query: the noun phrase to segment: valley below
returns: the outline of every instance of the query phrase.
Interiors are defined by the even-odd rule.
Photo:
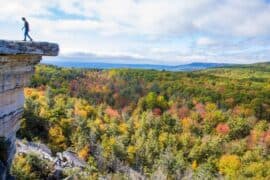
[[[51,65],[38,65],[29,87],[24,89],[25,98],[24,111],[21,127],[17,134],[17,153],[11,169],[12,174],[18,179],[46,179],[50,178],[73,179],[201,179],[270,179],[270,130],[269,126],[270,118],[270,63],[260,63],[259,64],[204,68],[200,70],[179,72],[135,69],[82,69],[58,67]]]

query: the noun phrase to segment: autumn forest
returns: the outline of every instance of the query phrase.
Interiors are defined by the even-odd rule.
[[[217,68],[191,72],[175,72],[148,70],[115,69],[109,70],[95,70],[63,68],[46,65],[37,66],[35,74],[31,80],[30,86],[25,89],[25,110],[18,138],[27,141],[44,143],[55,153],[67,150],[73,151],[88,165],[84,168],[76,171],[62,171],[63,178],[72,175],[82,179],[95,179],[109,175],[117,179],[127,179],[127,174],[116,171],[119,164],[126,166],[148,178],[153,179],[157,176],[169,179],[215,179],[223,177],[230,179],[270,179],[270,63],[257,64]],[[17,155],[12,168],[13,174],[19,179],[42,179],[49,176],[53,165],[48,162],[38,163],[43,161],[33,155]],[[39,171],[44,168],[48,170]]]

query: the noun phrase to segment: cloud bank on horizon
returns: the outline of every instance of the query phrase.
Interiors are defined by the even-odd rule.
[[[0,0],[2,7],[0,13],[0,39],[23,39],[21,30],[22,24],[21,17],[25,16],[30,22],[31,33],[35,40],[59,42],[62,56],[86,57],[90,60],[94,60],[100,57],[107,58],[110,63],[115,62],[119,59],[128,57],[129,64],[138,62],[162,64],[180,64],[197,61],[206,62],[243,63],[270,61],[270,0],[264,0],[181,0],[68,0],[14,0],[10,1]]]

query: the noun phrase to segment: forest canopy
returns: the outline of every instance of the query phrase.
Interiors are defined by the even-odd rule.
[[[47,144],[54,153],[69,149],[77,153],[79,157],[87,162],[89,167],[84,171],[94,177],[114,172],[116,164],[120,162],[143,174],[148,177],[152,177],[160,170],[167,178],[176,179],[191,174],[194,179],[226,177],[230,179],[248,178],[259,179],[270,179],[270,131],[269,127],[270,117],[270,64],[261,65],[221,68],[192,72],[172,72],[149,70],[134,70],[126,69],[100,70],[70,69],[44,65],[39,65],[29,87],[25,89],[25,112],[18,136],[29,141],[37,141]],[[98,158],[102,158],[102,163],[99,163]],[[27,160],[21,159],[17,162],[23,162]],[[96,156],[98,150],[101,157]]]

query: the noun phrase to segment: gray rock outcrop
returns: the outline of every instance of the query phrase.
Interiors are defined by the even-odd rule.
[[[28,83],[31,76],[34,72],[34,66],[39,63],[43,56],[55,56],[58,54],[59,48],[57,44],[44,42],[33,42],[11,41],[0,40],[0,134],[1,142],[0,171],[0,179],[3,179],[3,177],[8,177],[9,168],[11,164],[14,155],[16,151],[16,147],[15,143],[16,139],[16,133],[19,128],[20,124],[20,119],[22,115],[23,111],[24,99],[24,94],[23,89]]]
[[[16,143],[17,151],[18,154],[22,153],[23,154],[30,154],[32,153],[37,155],[42,159],[47,160],[54,163],[56,169],[69,168],[75,168],[73,167],[84,168],[87,164],[87,163],[79,158],[75,153],[71,151],[67,151],[61,152],[56,153],[56,157],[55,155],[54,157],[51,151],[45,144],[39,143],[30,142],[24,141],[17,139]]]
[[[17,55],[24,54],[31,55],[50,56],[57,56],[59,51],[59,47],[58,45],[54,43],[42,42],[34,42],[14,41],[10,41],[0,40],[0,55]]]

